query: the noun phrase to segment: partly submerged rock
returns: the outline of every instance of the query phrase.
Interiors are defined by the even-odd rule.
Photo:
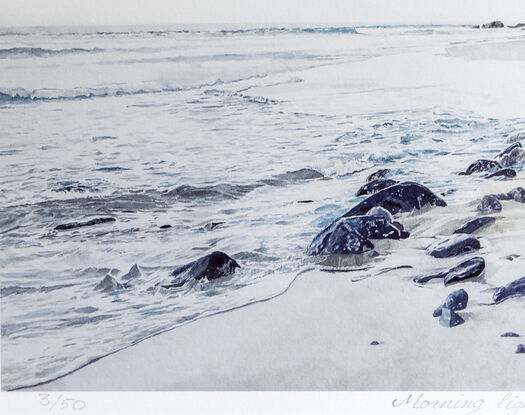
[[[492,21],[492,22],[484,24],[481,27],[484,29],[503,28],[504,27],[504,23],[500,21]]]
[[[64,224],[59,225],[55,227],[55,230],[66,230],[73,229],[81,227],[97,225],[98,224],[112,222],[116,221],[116,219],[111,217],[107,217],[105,218],[95,218],[85,222],[75,222]]]
[[[404,182],[384,189],[375,194],[370,196],[342,216],[344,217],[359,216],[364,215],[372,208],[377,206],[385,208],[392,214],[396,214],[402,212],[409,212],[423,208],[425,206],[446,206],[446,202],[424,186],[413,182]]]
[[[493,295],[493,299],[495,303],[500,303],[504,301],[509,298],[523,296],[525,295],[525,276],[519,279],[512,282],[505,286],[498,288]]]
[[[515,353],[520,354],[525,353],[525,345],[521,344],[519,344],[516,349]]]
[[[433,314],[434,317],[439,317],[442,313],[442,309],[446,308],[453,311],[462,310],[466,308],[468,301],[468,296],[467,292],[463,289],[458,289],[460,290],[455,291],[448,295],[444,303],[435,310]]]
[[[525,191],[522,187],[518,187],[514,189],[513,189],[507,193],[508,198],[509,200],[513,200],[521,203],[525,203]]]
[[[521,142],[517,141],[519,142],[515,142],[509,146],[495,157],[496,159],[500,159],[505,156],[509,154],[510,152],[516,148],[522,148],[522,146]]]
[[[446,238],[431,245],[427,248],[427,252],[432,256],[436,258],[446,258],[474,251],[480,249],[480,244],[477,238],[469,234],[459,233]]]
[[[493,172],[499,170],[502,166],[496,161],[492,160],[480,159],[470,165],[465,172],[458,173],[461,175],[470,175],[475,173],[488,172]]]
[[[105,276],[103,280],[98,283],[94,288],[95,290],[99,290],[105,292],[112,292],[124,288],[124,286],[118,282],[115,278],[108,274],[108,275]]]
[[[356,192],[356,196],[360,196],[365,195],[372,194],[398,183],[397,181],[389,179],[376,179],[371,181],[370,181],[364,185]]]
[[[520,335],[514,332],[506,332],[500,335],[502,336],[499,337],[521,337]]]
[[[480,202],[477,207],[477,211],[483,214],[491,213],[495,212],[499,212],[502,210],[502,206],[500,202],[495,196],[491,195],[485,195]]]
[[[122,276],[122,280],[129,280],[134,279],[142,275],[140,270],[137,264],[134,264],[126,274]]]
[[[373,250],[374,246],[369,239],[400,239],[407,238],[410,234],[400,230],[396,227],[383,216],[377,216],[367,215],[342,218],[333,223],[322,231],[315,237],[306,251],[307,255],[323,255],[340,254],[344,255],[357,254]]]
[[[464,323],[464,319],[452,310],[451,310],[444,308],[440,316],[440,320],[439,321],[440,325],[447,327],[454,327],[463,323]]]
[[[444,286],[454,281],[463,280],[469,278],[474,278],[482,274],[485,268],[485,262],[483,258],[479,257],[475,257],[470,259],[447,271],[428,276],[415,278],[413,281],[418,284],[424,284],[433,279],[444,279]]]
[[[520,132],[518,133],[517,133],[508,137],[506,141],[508,143],[514,143],[523,140],[525,140],[525,132]]]
[[[486,176],[485,178],[488,179],[496,177],[504,177],[511,178],[516,177],[517,174],[516,171],[510,168],[505,168],[497,171]]]
[[[166,225],[162,225],[161,224],[160,229],[167,229],[172,228],[172,225],[168,224],[164,224]]]
[[[490,225],[496,221],[495,217],[486,216],[482,217],[476,218],[464,224],[458,228],[452,233],[457,234],[462,233],[465,234],[471,234],[483,227]]]
[[[175,277],[169,284],[161,285],[164,288],[170,288],[179,287],[191,280],[200,280],[204,278],[211,280],[230,275],[238,268],[240,268],[239,264],[225,253],[217,251],[205,256],[183,266],[179,267],[170,274]]]
[[[500,162],[503,167],[521,166],[521,165],[525,164],[525,150],[519,146],[515,147],[510,151],[506,154],[501,157]],[[520,144],[519,142],[515,144]]]
[[[373,173],[368,176],[366,181],[369,182],[370,182],[377,179],[381,179],[390,174],[392,170],[388,169],[381,169]]]

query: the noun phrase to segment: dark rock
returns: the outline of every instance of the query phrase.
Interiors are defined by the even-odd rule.
[[[141,276],[141,272],[137,264],[134,264],[131,268],[126,274],[122,276],[122,280],[128,280],[136,278],[140,276]]]
[[[479,257],[474,257],[445,272],[443,272],[433,275],[415,278],[413,281],[419,284],[424,284],[433,279],[444,279],[444,284],[446,285],[451,282],[479,276],[485,268],[485,263],[483,258]]]
[[[509,200],[513,200],[521,203],[525,203],[525,191],[522,187],[518,187],[514,189],[513,189],[507,193],[508,199]]]
[[[523,277],[514,281],[503,287],[498,288],[493,295],[493,299],[495,303],[500,303],[504,301],[509,298],[523,296],[525,295],[525,277]]]
[[[429,254],[436,258],[447,258],[480,249],[480,244],[477,238],[468,234],[458,233],[460,234],[455,234],[429,246],[427,250]]]
[[[123,289],[124,287],[123,285],[118,282],[115,278],[108,274],[108,275],[105,276],[103,280],[98,283],[94,288],[95,290],[99,290],[105,292],[112,292],[116,290]]]
[[[312,203],[315,201],[311,200],[300,200],[298,201],[297,202],[297,203],[302,204]]]
[[[376,345],[378,345],[381,344],[377,341],[373,341],[369,344],[374,346]]]
[[[215,229],[221,225],[225,223],[226,222],[212,222],[205,225],[204,228],[207,231],[211,231]]]
[[[501,334],[501,337],[522,337],[518,334],[513,332],[508,332]]]
[[[475,25],[471,27],[474,29],[480,29],[480,25]]]
[[[465,234],[471,234],[483,227],[484,227],[493,223],[496,221],[496,218],[487,216],[483,217],[476,218],[464,224],[457,229],[452,233],[457,234],[462,233]]]
[[[434,311],[433,316],[436,317],[440,316],[442,313],[442,309],[445,308],[453,311],[462,310],[466,308],[468,301],[468,296],[467,292],[463,289],[458,289],[460,290],[455,291],[448,295],[443,305],[440,306]]]
[[[486,172],[493,172],[499,170],[502,166],[497,161],[491,160],[480,159],[470,165],[465,172],[460,173],[460,175],[470,175],[475,173]]]
[[[82,227],[88,226],[92,226],[98,224],[112,222],[116,221],[116,219],[111,217],[106,217],[108,218],[97,218],[84,222],[76,222],[64,224],[59,225],[55,227],[55,230],[67,230]]]
[[[411,182],[404,182],[384,189],[366,199],[347,212],[343,217],[347,217],[364,215],[372,208],[378,206],[385,208],[392,214],[396,214],[402,212],[410,212],[414,210],[420,209],[427,205],[432,206],[446,206],[446,202],[437,196],[426,187],[417,183]]]
[[[236,268],[240,267],[236,261],[223,252],[217,251],[212,253],[176,269],[170,275],[176,277],[170,284],[160,285],[164,288],[170,288],[179,287],[191,280],[200,280],[204,278],[211,280],[230,275],[235,272]]]
[[[376,179],[369,182],[364,185],[356,192],[356,196],[360,196],[375,193],[386,188],[398,183],[397,181],[389,179]]]
[[[383,178],[391,172],[391,170],[389,169],[381,169],[369,175],[366,181],[369,182],[373,181],[374,180]]]
[[[498,212],[502,210],[502,206],[498,199],[495,196],[491,195],[485,195],[480,202],[477,207],[477,211],[484,214],[489,213]]]
[[[513,28],[518,28],[525,27],[525,23],[519,23],[517,24],[512,26],[508,26],[506,27]]]
[[[484,24],[481,27],[485,29],[502,28],[504,27],[504,24],[500,21],[492,21],[492,22]]]
[[[346,218],[342,218],[332,224],[319,233],[314,239],[306,251],[307,255],[354,254],[359,254],[368,251],[373,250],[374,246],[369,239],[400,239],[407,238],[409,234],[398,229],[381,216],[369,216],[357,216]]]
[[[160,226],[160,229],[168,229],[172,227],[170,224],[167,224]]]
[[[464,319],[453,311],[445,308],[443,308],[439,321],[440,325],[447,327],[453,327],[461,324],[464,323]]]
[[[515,142],[509,146],[495,157],[496,158],[501,158],[509,153],[516,148],[522,148],[522,146],[521,142],[517,141],[519,142]]]
[[[517,174],[515,170],[509,168],[505,168],[497,171],[485,177],[487,179],[497,177],[507,177],[509,178],[516,177]]]
[[[514,353],[520,354],[525,353],[525,345],[521,344],[520,343],[517,347],[516,352]]]

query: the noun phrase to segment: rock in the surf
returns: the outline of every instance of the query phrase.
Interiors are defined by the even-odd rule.
[[[404,182],[399,184],[394,185],[382,190],[375,194],[370,196],[343,215],[343,217],[360,216],[365,215],[372,208],[378,206],[387,210],[393,215],[398,213],[409,212],[420,209],[426,206],[446,206],[446,202],[424,186],[413,182]]]
[[[468,296],[467,292],[463,289],[458,289],[460,290],[455,291],[448,295],[444,303],[435,310],[433,314],[434,317],[439,317],[442,313],[442,309],[446,308],[453,311],[462,310],[466,308],[468,301]]]
[[[171,276],[175,277],[169,284],[161,285],[164,288],[172,288],[179,287],[191,280],[200,280],[205,278],[209,280],[212,280],[233,274],[237,268],[241,268],[235,260],[224,253],[216,250],[215,252],[200,258],[183,266],[179,267],[172,272]]]
[[[398,183],[397,181],[390,179],[376,179],[369,182],[364,185],[356,192],[356,196],[359,196],[372,194]]]
[[[495,157],[495,159],[500,159],[509,154],[510,154],[510,152],[516,148],[522,148],[522,145],[520,141],[514,143],[509,146]]]
[[[475,173],[490,172],[494,172],[501,169],[503,167],[497,161],[493,160],[480,159],[470,165],[465,172],[461,172],[460,175],[470,175]]]
[[[367,215],[365,216],[359,216],[342,218],[333,223],[322,231],[315,237],[306,251],[307,255],[324,255],[339,254],[343,255],[358,254],[373,250],[374,246],[370,239],[403,239],[409,237],[408,233],[400,230],[382,216],[377,216]]]
[[[516,349],[515,353],[520,354],[521,354],[525,353],[525,345],[521,344],[519,344]]]
[[[495,212],[499,212],[502,210],[502,206],[500,202],[495,196],[491,195],[485,195],[480,202],[477,207],[477,211],[483,214],[491,213]]]
[[[508,199],[516,201],[516,202],[525,203],[525,191],[522,187],[518,187],[514,189],[513,189],[507,193]]]
[[[463,323],[464,323],[464,319],[452,310],[451,310],[444,308],[440,316],[440,320],[439,321],[440,325],[447,327],[454,327]]]
[[[55,230],[68,230],[77,228],[82,227],[91,226],[103,223],[113,222],[117,220],[116,219],[112,217],[103,217],[101,218],[95,218],[85,222],[75,222],[64,224],[59,225],[55,227]]]
[[[473,219],[474,220],[469,221],[458,228],[452,233],[456,234],[462,233],[465,234],[471,234],[482,228],[491,224],[496,221],[496,217],[484,216],[486,217],[481,217]]]
[[[427,252],[432,256],[436,258],[447,258],[474,251],[480,249],[480,244],[477,238],[469,234],[459,233],[446,238],[431,245],[427,248]]]
[[[444,279],[444,286],[455,281],[462,280],[470,278],[474,278],[482,274],[485,268],[485,262],[483,258],[479,257],[474,257],[447,271],[432,275],[423,277],[414,278],[414,282],[418,284],[424,284],[433,279]]]
[[[484,29],[504,28],[504,23],[500,21],[492,21],[492,22],[484,24],[481,27]]]
[[[503,167],[521,166],[521,165],[525,164],[525,151],[520,145],[515,147],[510,151],[501,157],[500,162]],[[520,142],[515,144],[521,144]]]
[[[134,264],[126,274],[122,276],[122,280],[131,280],[141,276],[141,272],[137,264]]]
[[[508,137],[506,141],[508,143],[514,143],[523,140],[525,140],[525,132],[520,132],[518,133],[517,133]]]
[[[520,335],[514,332],[506,332],[500,335],[502,336],[499,337],[520,337]]]
[[[519,279],[512,282],[505,286],[498,288],[493,295],[493,299],[495,303],[500,303],[504,301],[509,298],[523,296],[525,295],[525,276]]]
[[[510,168],[505,168],[497,171],[486,176],[485,178],[488,179],[498,177],[502,177],[511,178],[516,177],[517,174],[516,171]]]
[[[105,276],[103,280],[98,283],[93,289],[98,290],[104,292],[112,292],[123,288],[125,287],[114,278],[109,274]]]
[[[372,180],[380,179],[384,178],[391,173],[391,170],[389,169],[381,169],[373,173],[368,176],[366,181],[369,182],[374,181]]]

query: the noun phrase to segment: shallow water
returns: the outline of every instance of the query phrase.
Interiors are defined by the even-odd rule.
[[[448,204],[468,202],[478,196],[474,183],[485,181],[480,177],[457,177],[479,155],[493,156],[503,149],[505,136],[525,127],[525,121],[517,117],[506,119],[475,112],[469,102],[440,101],[443,84],[430,82],[424,75],[396,84],[389,83],[389,64],[413,69],[423,57],[429,65],[453,65],[443,54],[451,45],[480,43],[495,35],[501,42],[521,36],[518,32],[482,33],[462,27],[402,27],[255,29],[229,30],[153,30],[65,32],[37,29],[0,35],[0,121],[3,133],[0,139],[0,236],[2,335],[2,383],[5,390],[51,380],[100,357],[191,320],[281,294],[301,270],[313,265],[303,254],[314,235],[361,199],[354,196],[368,174],[379,168],[392,168],[397,179],[418,181],[445,195]],[[156,283],[169,281],[171,269],[215,250],[226,251],[243,266],[232,277],[219,281],[198,283],[175,290],[151,289]],[[143,274],[127,288],[106,295],[93,289],[108,273],[119,280],[136,263]],[[54,228],[61,224],[86,221],[98,217],[114,217],[114,222],[61,231]]]

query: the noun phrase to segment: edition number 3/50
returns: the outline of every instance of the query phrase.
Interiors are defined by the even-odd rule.
[[[43,393],[39,394],[40,399],[39,402],[41,406],[48,407],[49,411],[56,409],[64,410],[68,409],[79,410],[85,409],[86,405],[85,401],[77,399],[63,397],[63,395],[59,395],[56,399],[50,395],[52,394]]]

